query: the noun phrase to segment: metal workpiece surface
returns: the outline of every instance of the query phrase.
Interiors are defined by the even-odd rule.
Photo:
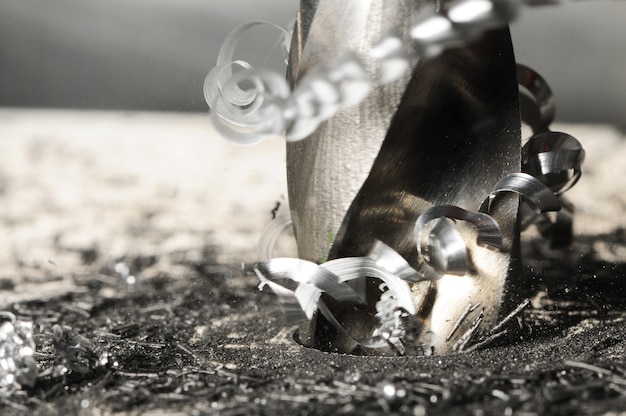
[[[98,112],[0,109],[0,153],[4,156],[0,177],[0,229],[7,238],[0,240],[1,307],[35,323],[38,342],[36,358],[42,374],[35,386],[2,400],[0,414],[225,414],[439,414],[543,414],[610,415],[625,407],[623,370],[626,366],[626,315],[624,311],[626,264],[626,193],[615,191],[626,187],[626,141],[623,132],[609,126],[553,125],[581,139],[588,153],[584,175],[568,196],[577,207],[575,239],[570,250],[552,250],[531,234],[524,234],[524,276],[534,282],[525,289],[532,302],[519,316],[524,332],[504,345],[444,356],[368,357],[326,353],[293,343],[294,326],[287,326],[279,303],[268,287],[260,293],[250,269],[258,260],[254,247],[276,201],[286,190],[283,172],[284,142],[268,139],[251,150],[222,140],[203,114]],[[47,337],[51,327],[60,323],[110,352],[110,365],[87,373],[52,376],[49,372],[62,358]],[[131,288],[113,268],[120,261],[139,278]]]
[[[323,124],[307,139],[287,145],[289,199],[300,258],[316,262],[334,258],[366,255],[375,240],[380,240],[398,252],[415,268],[421,268],[413,233],[416,220],[430,206],[448,204],[475,211],[489,194],[499,179],[508,174],[520,171],[520,116],[515,64],[509,32],[507,28],[490,31],[466,46],[448,50],[434,58],[420,61],[405,77],[389,85],[379,86],[358,106],[341,112]],[[510,305],[515,305],[514,289],[505,295],[511,281],[517,281],[519,256],[518,197],[503,196],[490,214],[501,224],[505,250],[495,251],[477,245],[475,230],[458,222],[470,256],[470,271],[464,276],[445,275],[436,282],[413,284],[412,290],[419,317],[425,328],[419,341],[432,344],[436,353],[451,353],[463,335],[476,321],[486,332],[496,321],[503,298],[508,297]],[[350,47],[372,72],[376,70],[369,58],[370,46],[394,25],[401,29],[409,24],[408,19],[421,9],[429,6],[428,2],[400,1],[390,5],[380,0],[340,2],[321,1],[301,3],[291,57],[290,76],[296,81],[313,65],[334,58]],[[381,294],[375,284],[366,289],[369,309],[346,307],[325,299],[338,320],[351,335],[366,337],[375,325],[373,305]],[[318,317],[301,329],[302,341],[314,346],[352,352],[358,350],[357,344]]]

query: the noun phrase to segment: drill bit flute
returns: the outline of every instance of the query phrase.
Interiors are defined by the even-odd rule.
[[[447,354],[501,335],[498,323],[519,304],[519,258],[520,196],[538,213],[561,208],[558,195],[576,181],[584,152],[573,138],[552,135],[547,129],[554,111],[542,79],[523,67],[516,68],[506,22],[513,17],[516,3],[469,0],[437,6],[428,1],[402,0],[391,3],[380,0],[336,2],[320,0],[301,3],[291,45],[288,73],[291,91],[267,73],[230,73],[230,66],[218,65],[207,79],[206,94],[218,126],[237,126],[239,137],[251,142],[264,133],[287,132],[287,167],[291,215],[300,259],[272,259],[257,265],[257,276],[277,293],[292,322],[303,320],[298,337],[304,345],[326,350],[367,354],[388,354],[420,351]],[[256,91],[240,91],[238,103],[250,108],[256,102],[262,114],[247,136],[241,134],[241,119],[228,118],[234,111],[223,100],[224,91],[236,90],[245,75],[256,81]],[[542,134],[543,147],[531,139],[524,152],[521,147],[518,74],[526,75],[535,131]],[[555,163],[555,152],[567,152],[567,162]],[[295,291],[282,286],[281,278],[297,282]],[[537,162],[542,154],[551,152],[550,163]]]

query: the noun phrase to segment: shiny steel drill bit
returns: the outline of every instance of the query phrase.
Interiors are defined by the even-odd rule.
[[[561,195],[577,182],[585,152],[574,137],[548,129],[554,117],[554,101],[546,81],[530,69],[515,63],[507,23],[516,15],[520,0],[458,0],[453,2],[360,0],[342,1],[302,1],[291,42],[287,81],[278,74],[233,58],[238,38],[245,31],[264,22],[252,22],[237,26],[224,42],[217,63],[205,80],[205,96],[217,129],[236,142],[250,144],[277,133],[286,134],[290,216],[280,215],[265,230],[259,242],[260,263],[254,267],[262,287],[267,285],[276,293],[290,323],[308,322],[300,327],[298,338],[305,345],[324,350],[364,354],[447,353],[479,348],[512,331],[507,327],[528,303],[520,298],[519,230],[533,224],[558,247],[571,239],[571,209],[550,218],[546,213],[571,205]],[[272,248],[279,234],[293,224],[300,258],[272,258]],[[520,116],[533,130],[533,136],[521,147]]]
[[[289,199],[300,258],[315,262],[336,258],[366,255],[374,242],[380,240],[402,255],[415,269],[420,270],[413,225],[428,208],[439,205],[452,205],[475,211],[502,177],[520,170],[521,141],[516,70],[508,28],[491,31],[467,45],[445,51],[437,57],[420,61],[411,72],[392,84],[377,87],[356,107],[344,111],[322,124],[308,139],[287,144]],[[490,214],[499,222],[503,237],[502,250],[493,250],[477,245],[474,229],[459,222],[458,227],[469,249],[470,270],[462,276],[447,274],[434,282],[415,283],[411,289],[414,303],[424,327],[420,340],[431,342],[436,353],[449,353],[480,316],[480,327],[489,329],[496,321],[505,297],[514,304],[517,300],[509,286],[519,281],[518,253],[519,235],[517,218],[518,197],[500,198]],[[295,83],[314,65],[335,59],[350,48],[374,72],[375,63],[369,54],[372,44],[393,27],[408,27],[411,22],[407,20],[433,4],[414,0],[387,2],[380,0],[339,2],[319,0],[301,2],[291,56],[289,73]],[[363,290],[366,297],[365,305],[341,304],[323,294],[322,299],[352,338],[348,337],[320,315],[300,328],[300,339],[306,345],[352,353],[359,347],[353,338],[366,338],[377,324],[374,308],[381,292],[372,281]],[[476,305],[471,313],[463,313],[469,305]]]

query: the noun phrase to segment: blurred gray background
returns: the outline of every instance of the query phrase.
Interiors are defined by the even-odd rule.
[[[231,28],[247,20],[267,20],[284,26],[295,15],[298,0],[0,0],[0,107],[48,107],[100,109],[188,111],[207,111],[202,95],[202,83],[207,72],[214,64],[220,44]],[[558,7],[524,8],[521,16],[512,26],[517,60],[535,68],[547,78],[555,91],[559,121],[610,123],[623,129],[626,125],[626,1],[612,0],[584,1],[566,1]],[[242,45],[239,57],[253,57],[260,63],[271,48],[277,32],[257,31]]]

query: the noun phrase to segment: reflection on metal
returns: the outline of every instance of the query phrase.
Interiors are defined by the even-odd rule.
[[[565,133],[547,131],[531,137],[522,150],[522,170],[539,179],[559,196],[576,184],[581,175],[581,168],[585,154],[580,143],[573,137]]]
[[[545,79],[539,74],[527,66],[517,63],[517,77],[520,88],[520,102],[522,109],[522,113],[523,121],[531,127],[534,133],[538,133],[547,130],[549,125],[553,122],[556,112],[555,107],[555,103],[551,89]]]
[[[55,366],[53,374],[58,376],[70,373],[86,374],[100,368],[106,366],[109,361],[109,353],[83,335],[79,334],[68,328],[63,328],[59,325],[54,325],[52,329],[53,333],[53,343],[58,356],[57,365]]]
[[[10,396],[15,391],[19,389],[23,386],[33,386],[37,376],[37,364],[34,358],[35,348],[35,343],[33,337],[33,322],[17,319],[11,312],[0,312],[0,397]]]
[[[528,67],[517,64],[517,75],[520,86],[520,94],[523,120],[533,129],[533,134],[522,148],[522,171],[536,178],[551,190],[557,197],[561,209],[552,216],[545,212],[532,212],[522,205],[522,230],[535,223],[542,236],[550,240],[552,248],[565,247],[571,243],[573,231],[573,206],[562,194],[575,185],[581,175],[581,166],[585,157],[585,153],[579,141],[566,133],[550,131],[549,125],[554,120],[555,106],[551,90],[545,79]]]
[[[476,211],[501,177],[519,171],[521,148],[516,71],[508,30],[500,29],[488,33],[465,47],[426,53],[434,57],[420,60],[408,74],[393,83],[376,87],[363,102],[327,121],[307,140],[287,144],[289,197],[300,258],[314,261],[327,255],[329,259],[365,255],[374,240],[383,241],[420,272],[427,263],[440,269],[423,270],[430,282],[412,284],[411,291],[419,320],[433,333],[432,342],[435,353],[448,353],[482,311],[484,326],[491,326],[496,321],[510,270],[517,271],[517,197],[500,198],[491,215],[502,236],[502,250],[491,250],[478,245],[476,228],[459,222],[448,235],[459,234],[451,241],[463,241],[461,250],[451,250],[450,256],[467,253],[465,258],[441,256],[450,246],[440,238],[428,238],[429,256],[418,250],[414,230],[420,216],[433,206],[444,205],[455,206],[466,212]],[[359,13],[351,12],[353,29],[347,34],[337,33],[329,26],[334,23],[329,16],[337,7],[321,0],[313,13],[303,4],[307,15],[314,15],[300,56],[291,55],[299,74],[306,74],[307,65],[334,58],[328,55],[349,47],[367,64],[371,39],[382,37],[375,30],[382,26],[423,28],[418,31],[407,31],[411,39],[431,33],[428,44],[450,44],[452,37],[442,32],[444,25],[433,25],[428,33],[425,20],[414,21],[412,16],[430,16],[433,12],[430,2],[402,1],[383,8],[382,1],[358,2]],[[338,351],[381,354],[392,351],[365,351],[318,316],[309,324],[300,327],[302,341],[319,349],[330,345]],[[362,319],[351,309],[329,299],[327,305],[351,333],[365,334],[371,332],[377,323]],[[445,341],[450,326],[469,302],[484,305],[471,314],[452,340]],[[359,315],[374,315],[381,293],[373,280],[363,288],[369,308],[359,310]],[[336,236],[329,251],[326,237],[330,234]],[[356,8],[357,2],[344,2],[342,8]],[[421,343],[426,340],[420,336],[414,342]],[[332,50],[323,45],[337,45]]]
[[[267,285],[277,294],[290,323],[303,322],[298,336],[304,345],[326,350],[364,354],[449,353],[468,350],[495,340],[510,331],[505,325],[527,305],[520,293],[519,229],[533,224],[557,246],[571,238],[570,206],[561,194],[577,182],[585,152],[574,137],[548,130],[554,116],[554,99],[545,80],[529,68],[515,64],[507,25],[517,14],[521,1],[465,0],[443,3],[426,0],[302,1],[291,41],[286,79],[232,58],[237,39],[249,26],[241,26],[226,41],[216,67],[206,79],[205,94],[217,127],[234,141],[249,144],[283,131],[287,140],[287,168],[291,216],[280,217],[268,226],[258,248],[263,260],[255,269],[262,286]],[[292,223],[300,259],[271,259],[275,241]],[[530,124],[534,134],[522,149],[520,121]],[[546,213],[562,210],[552,218]]]
[[[516,193],[523,197],[525,202],[529,204],[537,213],[541,213],[549,211],[556,211],[560,210],[560,204],[556,195],[551,191],[549,187],[531,175],[523,173],[514,173],[506,176],[499,180],[494,189],[487,199],[482,204],[480,210],[482,212],[491,213],[496,200],[498,196],[504,193]]]
[[[471,212],[453,205],[436,205],[426,210],[419,216],[415,225],[414,232],[418,255],[430,257],[429,265],[442,274],[456,274],[463,275],[469,271],[469,263],[467,250],[464,240],[460,234],[449,220],[463,220],[473,225],[478,233],[476,244],[480,246],[490,247],[494,249],[502,249],[503,245],[500,227],[491,215],[475,212]],[[432,230],[430,239],[435,241],[428,246],[427,255],[422,248],[422,233],[427,223],[439,219],[437,227]]]
[[[426,280],[400,256],[382,242],[376,240],[367,256],[341,258],[318,265],[304,260],[279,258],[260,263],[254,268],[261,282],[260,288],[267,285],[275,292],[285,312],[289,323],[293,324],[312,319],[314,310],[318,310],[333,327],[337,331],[357,344],[369,348],[393,347],[399,349],[403,348],[399,342],[404,333],[404,318],[415,315],[416,311],[410,292],[408,282],[413,283]],[[379,323],[368,338],[355,334],[351,334],[338,320],[320,297],[322,293],[328,294],[335,302],[353,306],[365,304],[364,300],[349,283],[362,282],[368,279],[377,279],[383,283],[379,285],[380,299],[376,305],[376,317]],[[280,284],[281,279],[297,283],[297,287],[291,290],[286,287],[290,283]]]

